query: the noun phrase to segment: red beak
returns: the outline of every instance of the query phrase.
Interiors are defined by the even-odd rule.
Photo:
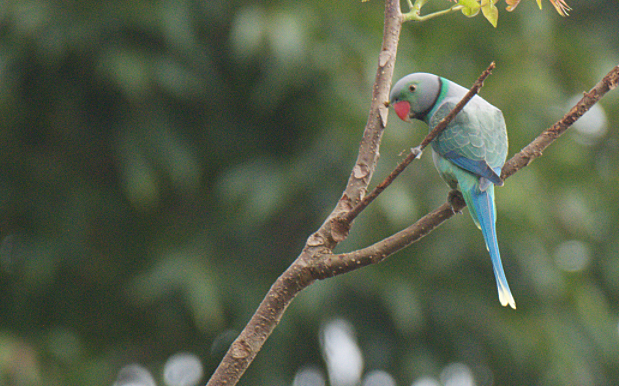
[[[410,120],[409,116],[410,108],[410,103],[406,101],[401,101],[394,104],[393,107],[395,111],[399,118],[403,120],[408,122]]]

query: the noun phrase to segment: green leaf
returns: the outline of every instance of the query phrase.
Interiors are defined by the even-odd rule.
[[[498,10],[497,8],[491,0],[483,0],[481,6],[482,12],[484,16],[495,28],[497,27],[498,19]]]
[[[476,0],[458,0],[458,4],[463,6],[462,11],[463,15],[467,16],[468,17],[472,17],[476,16],[479,12],[480,8],[480,3]]]

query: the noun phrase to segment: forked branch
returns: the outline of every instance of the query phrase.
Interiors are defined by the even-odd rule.
[[[280,320],[287,307],[297,294],[312,283],[317,275],[314,267],[326,257],[333,256],[331,252],[338,243],[346,238],[350,225],[332,220],[351,209],[364,196],[373,174],[378,160],[378,153],[382,134],[387,122],[388,109],[384,102],[388,100],[402,22],[402,16],[400,8],[400,0],[385,0],[385,9],[383,40],[373,89],[371,106],[356,162],[350,176],[345,190],[335,208],[318,230],[310,236],[302,252],[286,271],[277,279],[246,326],[231,346],[206,386],[232,386],[236,384]]]
[[[368,204],[360,204],[367,189],[376,166],[382,133],[386,125],[388,109],[385,103],[388,99],[400,32],[403,19],[400,9],[399,0],[385,0],[385,21],[382,47],[379,57],[370,110],[360,147],[358,157],[345,190],[335,208],[318,230],[310,236],[302,252],[286,271],[277,279],[252,317],[241,333],[233,343],[206,386],[232,386],[236,384],[279,322],[287,307],[297,294],[316,280],[331,277],[382,261],[389,256],[423,237],[463,208],[465,204],[458,194],[451,193],[449,202],[442,205],[407,228],[366,248],[343,254],[332,254],[333,248],[347,236],[353,220]],[[501,177],[506,179],[541,155],[543,150],[555,140],[594,104],[619,83],[619,67],[618,65],[561,119],[508,161],[504,166]],[[429,144],[434,137],[425,138],[421,149]],[[419,153],[414,151],[411,156],[415,158]],[[441,129],[435,129],[436,136]]]

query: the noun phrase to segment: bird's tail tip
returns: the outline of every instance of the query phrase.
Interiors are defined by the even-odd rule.
[[[499,284],[498,289],[499,299],[502,306],[507,306],[509,305],[512,309],[516,309],[516,304],[511,292],[508,287],[501,284]]]

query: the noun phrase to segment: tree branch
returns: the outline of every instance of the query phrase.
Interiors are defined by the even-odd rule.
[[[609,91],[617,87],[619,80],[619,65],[614,67],[610,72],[587,93],[568,111],[563,118],[541,134],[527,146],[505,163],[502,169],[501,178],[504,180],[514,174],[522,168],[530,164],[532,161],[541,156],[543,151],[572,125],[577,120],[583,115]]]
[[[206,386],[232,386],[236,384],[279,322],[288,305],[300,291],[310,285],[315,279],[316,271],[310,268],[324,256],[332,256],[331,250],[348,235],[350,225],[332,220],[351,209],[364,196],[376,166],[382,133],[387,124],[388,108],[384,102],[388,100],[402,22],[402,17],[399,0],[385,0],[385,8],[383,40],[373,89],[371,106],[356,162],[350,176],[345,190],[335,208],[318,230],[310,236],[302,252],[286,271],[279,277],[270,289],[255,313],[238,337],[234,341]]]
[[[415,223],[401,231],[370,246],[352,252],[335,255],[331,254],[320,261],[315,269],[317,273],[317,279],[324,279],[346,273],[368,265],[379,263],[391,255],[417,241],[428,234],[466,206],[460,195],[454,195],[454,199],[450,203],[446,203],[423,217]]]

